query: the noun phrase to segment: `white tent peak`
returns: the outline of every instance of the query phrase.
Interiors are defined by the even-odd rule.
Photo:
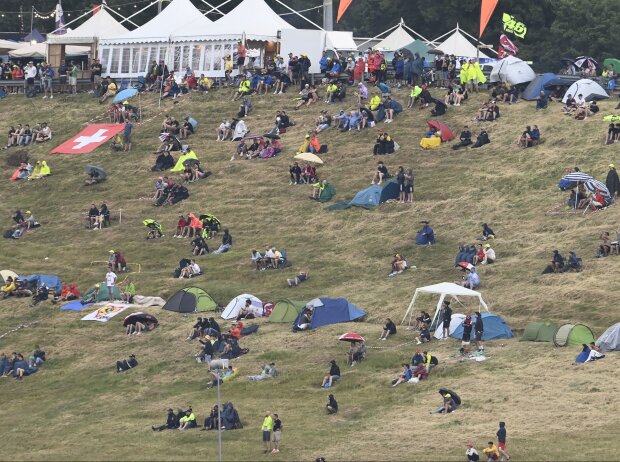
[[[458,57],[463,57],[474,58],[478,55],[478,50],[462,32],[457,22],[456,28],[433,41],[435,42],[449,34],[452,34],[437,45],[437,49],[448,55],[454,55]],[[481,51],[479,53],[479,57],[489,59],[489,56]]]
[[[90,43],[100,39],[119,36],[128,32],[128,29],[121,24],[107,11],[105,7],[101,7],[98,12],[94,14],[79,26],[62,35],[50,34],[47,38],[49,43]]]
[[[413,42],[415,39],[407,32],[403,26],[404,22],[401,17],[401,21],[395,29],[391,33],[378,43],[374,47],[374,49],[383,50],[393,51],[398,50]]]
[[[105,41],[108,44],[141,43],[168,41],[173,32],[182,30],[195,23],[211,26],[212,22],[207,18],[192,4],[190,0],[172,0],[172,2],[159,14],[143,25],[132,31],[115,37]]]
[[[283,19],[262,0],[243,0],[240,4],[224,16],[216,21],[213,28],[205,34],[208,35],[232,35],[236,37],[245,34],[247,39],[262,40],[275,39],[279,30],[286,29],[291,29],[295,28]]]

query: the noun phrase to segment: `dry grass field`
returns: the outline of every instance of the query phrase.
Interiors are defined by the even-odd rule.
[[[108,249],[120,249],[131,264],[140,263],[142,272],[134,275],[139,294],[167,297],[188,283],[170,277],[179,260],[190,255],[189,240],[170,239],[179,213],[214,213],[232,233],[235,247],[227,254],[199,257],[206,275],[190,282],[205,289],[222,305],[240,293],[251,293],[264,300],[341,295],[370,313],[364,323],[329,326],[307,334],[292,334],[288,325],[262,323],[259,332],[241,341],[251,352],[235,361],[242,375],[222,387],[222,400],[234,402],[246,428],[222,434],[225,460],[312,460],[321,454],[328,460],[463,460],[466,441],[473,440],[479,450],[494,436],[499,420],[507,421],[509,451],[515,460],[618,460],[618,355],[584,366],[571,365],[578,351],[514,340],[490,342],[488,362],[457,361],[457,341],[437,342],[428,347],[441,361],[427,383],[391,388],[389,382],[414,352],[413,332],[401,328],[397,336],[385,342],[376,341],[386,315],[400,322],[416,287],[460,278],[453,264],[459,243],[473,243],[485,221],[496,231],[497,264],[481,268],[482,293],[493,311],[502,315],[518,337],[529,320],[586,323],[597,335],[617,320],[618,258],[594,259],[600,232],[617,230],[620,207],[585,216],[563,213],[566,195],[556,188],[565,167],[577,166],[604,182],[608,163],[620,164],[617,146],[602,146],[607,125],[598,116],[579,122],[562,116],[557,105],[537,114],[531,102],[502,107],[502,118],[487,125],[492,143],[478,150],[451,151],[449,144],[428,153],[418,148],[429,118],[427,111],[407,111],[385,127],[402,147],[397,153],[382,158],[390,169],[413,167],[416,176],[414,205],[384,204],[372,210],[329,211],[309,198],[309,186],[288,186],[288,164],[321,109],[340,110],[340,105],[321,105],[294,111],[292,94],[254,98],[255,111],[246,119],[252,134],[269,130],[276,110],[287,109],[297,124],[283,136],[284,153],[272,160],[229,162],[235,144],[215,142],[215,127],[237,110],[224,91],[182,97],[178,105],[166,100],[160,110],[153,95],[142,97],[147,122],[135,128],[133,152],[111,154],[106,146],[88,155],[49,155],[49,151],[106,110],[87,95],[40,100],[11,97],[0,101],[0,130],[5,134],[10,124],[48,121],[55,132],[54,142],[28,149],[35,160],[47,159],[54,175],[44,180],[18,183],[8,180],[13,169],[4,163],[11,150],[0,153],[0,224],[7,229],[14,209],[31,210],[44,226],[18,241],[0,240],[0,269],[9,268],[21,274],[52,273],[85,289],[104,279],[105,267],[91,262],[106,260]],[[184,340],[195,318],[150,308],[162,325],[149,335],[125,337],[121,314],[106,324],[81,322],[84,313],[64,312],[47,302],[31,309],[25,300],[0,301],[0,335],[23,324],[31,325],[0,338],[0,351],[29,353],[39,343],[50,359],[40,372],[21,382],[0,378],[2,393],[0,432],[7,443],[2,458],[18,460],[158,460],[217,459],[217,434],[197,431],[152,434],[150,426],[165,421],[165,409],[192,405],[201,422],[217,399],[205,368],[191,359],[198,346]],[[157,174],[150,172],[160,123],[166,113],[180,117],[189,112],[201,125],[189,142],[212,177],[189,186],[190,198],[173,207],[154,208],[149,200]],[[338,202],[368,186],[379,159],[372,156],[375,131],[359,133],[328,131],[319,138],[330,147],[320,174],[336,186]],[[368,360],[353,368],[342,367],[344,379],[332,389],[342,408],[337,416],[323,415],[328,393],[318,387],[332,357],[343,363],[345,348],[336,338],[350,329],[364,334],[372,348]],[[281,271],[255,272],[249,260],[250,249],[270,243],[287,250],[293,266]],[[262,456],[259,427],[265,410],[277,411],[284,423],[282,451],[278,456]],[[122,208],[122,223],[96,233],[83,228],[83,216],[92,202],[106,201],[115,214]],[[583,273],[540,275],[555,247],[565,254],[574,249],[585,261]],[[443,120],[457,133],[465,123],[476,131],[479,125],[471,120],[484,96],[479,94],[460,107],[451,108]],[[442,400],[436,390],[446,386],[460,393],[465,405],[446,418],[428,414]],[[254,373],[265,360],[275,360],[284,373],[272,382],[250,383],[243,376]],[[523,151],[513,143],[526,124],[538,124],[545,143]],[[420,220],[429,220],[436,231],[438,245],[418,248],[414,242]],[[97,163],[109,173],[108,181],[93,187],[83,186],[83,166]],[[386,277],[392,253],[401,251],[416,268],[392,279]],[[155,218],[164,225],[165,239],[146,242],[142,219]],[[135,352],[141,366],[125,374],[114,373],[114,362]],[[307,269],[312,277],[296,289],[286,288],[285,278]],[[420,309],[432,310],[437,299],[421,298]],[[617,101],[601,102],[602,114],[612,113]],[[396,89],[394,98],[405,103],[407,92]],[[341,109],[352,108],[351,96]]]

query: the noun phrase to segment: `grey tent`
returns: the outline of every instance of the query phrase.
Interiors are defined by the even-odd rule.
[[[596,343],[600,347],[603,352],[614,351],[620,351],[620,323],[616,323],[608,328],[599,338]]]

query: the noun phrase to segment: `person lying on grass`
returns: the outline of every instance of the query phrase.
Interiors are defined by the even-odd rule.
[[[287,278],[287,284],[289,288],[295,287],[305,281],[309,278],[309,272],[307,271],[303,271],[299,273],[293,278]]]

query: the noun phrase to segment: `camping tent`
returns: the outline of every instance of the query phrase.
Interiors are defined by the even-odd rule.
[[[416,289],[405,315],[401,323],[404,324],[406,319],[409,326],[410,324],[414,313],[415,303],[419,294],[427,293],[439,295],[439,298],[431,326],[434,327],[441,311],[444,300],[448,296],[458,301],[459,301],[458,297],[475,297],[478,299],[479,305],[488,312],[489,310],[487,305],[484,301],[480,292],[474,291],[453,283],[444,282],[429,286],[421,287]]]
[[[472,58],[479,56],[479,58],[488,60],[490,57],[481,51],[478,53],[477,49],[464,35],[458,25],[452,32],[451,35],[440,43],[437,47],[437,49],[447,55],[453,55],[457,57]]]
[[[215,311],[217,307],[217,304],[209,294],[202,289],[197,287],[186,287],[176,292],[166,303],[163,307],[163,309],[175,312],[186,313],[211,311]]]
[[[457,313],[453,313],[451,319],[449,330],[449,335],[451,336],[457,328],[463,323],[466,316],[463,314]],[[439,323],[433,335],[437,339],[443,339],[443,324]]]
[[[47,38],[49,44],[87,44],[94,43],[98,40],[112,37],[116,37],[125,34],[129,31],[108,13],[106,7],[102,7],[88,19],[74,29],[62,34],[49,34]]]
[[[613,68],[616,73],[620,72],[620,60],[613,58],[608,58],[603,61],[603,66],[607,69],[609,68]]]
[[[489,78],[490,82],[506,82],[512,85],[517,85],[533,81],[536,77],[536,75],[530,66],[525,62],[520,59],[513,56],[509,56],[497,62],[493,67]]]
[[[236,318],[239,314],[240,310],[244,307],[247,299],[250,299],[251,301],[250,311],[256,316],[264,316],[263,304],[261,300],[254,296],[249,294],[242,294],[232,299],[223,311],[221,317],[224,319],[232,319]]]
[[[316,298],[307,303],[306,307],[312,310],[312,316],[310,325],[310,329],[314,329],[326,325],[354,321],[365,316],[367,312],[354,305],[343,298],[331,299],[333,298]],[[296,318],[293,324],[294,326],[298,324],[302,314],[300,313]]]
[[[609,97],[605,90],[597,83],[589,79],[580,79],[571,85],[567,91],[562,101],[565,104],[569,95],[575,97],[580,94],[582,94],[585,100],[588,101],[605,99]]]
[[[483,333],[482,340],[508,339],[513,337],[513,334],[509,327],[503,319],[499,315],[491,313],[482,313],[482,317],[484,329]],[[461,339],[463,334],[463,325],[462,321],[450,335],[453,338]]]
[[[413,59],[417,53],[419,56],[424,58],[425,63],[425,67],[430,66],[435,59],[435,55],[428,51],[432,49],[424,41],[420,40],[416,40],[401,48],[401,50],[404,56]]]
[[[293,322],[300,314],[308,302],[287,299],[283,299],[276,302],[270,315],[266,322],[284,323],[287,322]]]
[[[533,80],[530,82],[521,95],[523,100],[535,100],[545,88],[544,87],[546,83],[552,80],[556,77],[554,73],[544,73],[546,74],[539,75]],[[545,93],[549,94],[552,92],[548,91]]]
[[[527,324],[522,337],[520,341],[547,342],[552,342],[553,340],[554,334],[557,330],[557,326],[549,322],[531,322]]]
[[[19,278],[28,282],[36,282],[37,287],[40,287],[44,284],[50,289],[55,291],[59,295],[62,289],[62,285],[59,277],[54,275],[38,274],[34,274],[30,276]]]
[[[588,344],[594,341],[594,337],[590,328],[582,324],[564,324],[558,328],[554,334],[553,341],[555,345],[559,347],[570,346],[575,346],[583,344]]]
[[[608,328],[599,338],[596,343],[600,347],[603,352],[620,350],[620,323],[616,323]]]
[[[274,41],[278,38],[279,32],[284,29],[292,29],[293,27],[276,13],[266,4],[264,0],[243,0],[240,4],[214,23],[211,29],[205,32],[206,38],[217,39],[217,40],[230,39],[239,40],[244,36],[247,40],[268,41]]]
[[[329,207],[330,210],[340,210],[352,207],[360,207],[368,209],[376,207],[379,204],[391,199],[397,199],[399,195],[399,187],[397,181],[392,181],[379,185],[373,185],[358,192],[352,200],[335,204]]]
[[[14,272],[11,270],[0,270],[0,276],[5,283],[9,276],[10,277],[14,280],[19,277],[18,276],[15,272]]]
[[[84,304],[88,298],[97,290],[98,290],[94,300],[90,300],[89,303],[105,302],[109,300],[109,296],[105,282],[101,282],[89,290],[81,299]],[[117,300],[122,300],[121,294],[119,288],[115,286],[113,291],[114,299]]]

